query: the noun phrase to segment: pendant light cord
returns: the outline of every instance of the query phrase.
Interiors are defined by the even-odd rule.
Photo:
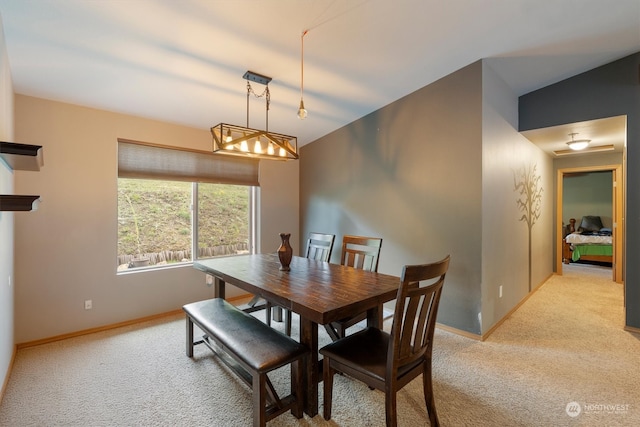
[[[298,117],[302,120],[307,117],[307,112],[304,106],[303,94],[304,88],[304,36],[308,33],[309,29],[302,31],[301,38],[301,80],[300,89],[301,97],[299,106],[298,111]]]
[[[308,32],[308,30],[306,30],[302,32],[301,39],[301,100],[303,97],[304,75],[304,37]]]

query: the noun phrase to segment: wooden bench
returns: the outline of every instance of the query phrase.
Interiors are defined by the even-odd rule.
[[[279,332],[220,298],[216,298],[183,305],[186,316],[186,355],[193,358],[193,346],[199,344],[205,344],[244,381],[253,389],[253,426],[265,426],[266,422],[289,410],[297,418],[301,418],[303,413],[302,398],[303,394],[302,381],[304,359],[309,353],[308,348]],[[267,375],[270,371],[291,364],[291,394],[283,398],[279,397]],[[194,341],[194,323],[205,333],[201,340]]]

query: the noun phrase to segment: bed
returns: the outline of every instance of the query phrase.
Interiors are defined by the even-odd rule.
[[[611,229],[603,227],[600,216],[584,216],[576,230],[574,225],[575,221],[571,221],[565,237],[563,241],[563,262],[566,264],[579,261],[613,263],[613,246]]]

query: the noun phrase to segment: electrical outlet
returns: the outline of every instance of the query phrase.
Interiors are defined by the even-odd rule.
[[[85,300],[84,305],[85,310],[89,310],[92,309],[92,300]]]
[[[503,294],[503,287],[501,284],[499,287],[499,298],[502,298]]]

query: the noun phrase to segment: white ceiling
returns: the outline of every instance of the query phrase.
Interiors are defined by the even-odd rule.
[[[206,129],[220,122],[246,125],[246,81],[242,77],[247,69],[272,77],[269,130],[296,136],[302,146],[484,57],[518,96],[639,51],[640,51],[640,0],[234,0],[0,0],[0,7],[14,87],[17,93],[134,115]],[[304,101],[310,116],[303,121],[295,117],[300,98],[301,68],[301,37],[303,30],[309,30],[304,39]],[[265,128],[265,101],[251,97],[249,127]],[[262,92],[263,85],[253,84],[256,92]]]

